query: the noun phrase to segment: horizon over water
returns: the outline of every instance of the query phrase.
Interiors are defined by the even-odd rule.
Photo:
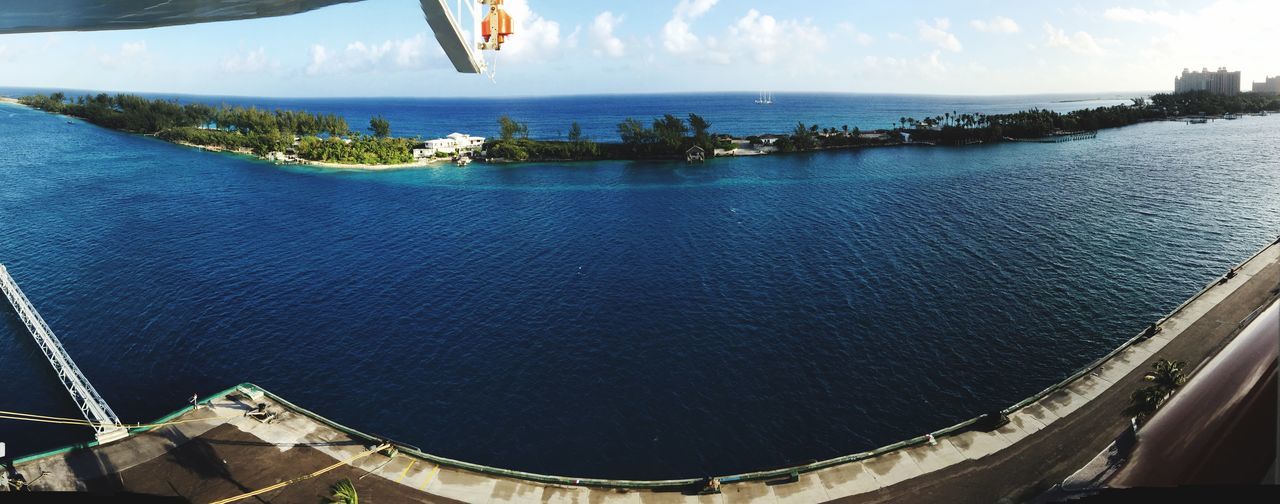
[[[374,172],[281,167],[240,156],[207,153],[0,103],[0,263],[4,263],[98,391],[125,421],[148,421],[184,406],[193,391],[206,395],[249,380],[339,423],[468,462],[565,476],[646,479],[734,473],[856,453],[912,437],[1018,402],[1111,350],[1280,234],[1280,116],[1194,125],[1160,121],[1098,132],[1098,139],[1057,144],[1001,144],[954,148],[885,148],[712,160],[704,165],[664,162],[607,162],[488,165]],[[488,102],[242,99],[261,106],[293,106],[355,118],[384,113],[398,134],[493,133],[497,114],[510,113],[547,138],[574,117],[593,135],[609,135],[619,116],[651,117],[667,107],[706,115],[717,131],[737,132],[823,121],[858,124],[930,111],[991,112],[1027,106],[1097,106],[1096,102],[847,95],[781,95],[773,110],[729,97],[499,99]],[[12,310],[0,314],[0,364],[7,378],[0,409],[61,416],[79,415]],[[92,438],[88,429],[0,422],[0,440],[19,456]]]
[[[370,116],[380,114],[390,121],[393,136],[442,137],[456,131],[486,137],[496,136],[498,118],[505,114],[528,125],[531,138],[545,140],[564,139],[572,122],[580,122],[585,137],[602,142],[618,142],[617,124],[630,117],[646,122],[669,112],[682,118],[693,112],[710,121],[712,132],[742,135],[789,132],[798,121],[828,127],[850,126],[866,130],[890,127],[903,117],[923,118],[948,113],[1009,113],[1033,107],[1064,112],[1078,109],[1129,103],[1129,98],[1151,93],[1057,93],[1026,95],[990,95],[986,96],[829,93],[775,93],[773,105],[757,105],[754,92],[612,94],[477,98],[351,98],[285,98],[175,94],[171,93],[134,93],[140,96],[214,105],[253,106],[269,110],[278,109],[306,110],[315,113],[331,113],[344,117],[353,131],[366,132]],[[0,88],[0,95],[18,96],[63,90],[70,98],[98,92],[52,88]]]

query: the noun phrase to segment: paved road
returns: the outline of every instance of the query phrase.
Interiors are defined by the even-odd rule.
[[[847,503],[913,502],[926,503],[995,502],[1020,502],[1030,499],[1059,482],[1084,465],[1128,426],[1128,419],[1120,413],[1128,403],[1128,395],[1141,385],[1141,375],[1159,358],[1186,361],[1190,370],[1206,360],[1229,342],[1240,321],[1275,295],[1280,285],[1280,263],[1272,262],[1188,327],[1159,351],[1149,357],[1123,380],[1071,414],[1052,423],[1040,431],[1011,446],[979,460],[964,462],[872,492],[835,500]]]

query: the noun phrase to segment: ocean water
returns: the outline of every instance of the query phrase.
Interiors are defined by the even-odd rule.
[[[1280,116],[1200,124],[1161,122],[1104,131],[1095,140],[1058,144],[1015,144],[949,148],[893,148],[718,160],[703,164],[632,162],[451,167],[383,172],[349,172],[277,166],[235,156],[205,153],[0,104],[0,257],[105,399],[127,421],[146,421],[181,407],[189,396],[252,381],[339,422],[450,457],[516,469],[575,476],[644,478],[687,477],[752,470],[872,449],[1018,402],[1107,352],[1280,234]],[[76,417],[77,413],[16,316],[0,310],[0,409]],[[0,436],[13,454],[89,440],[88,430],[2,421]],[[755,129],[756,123],[717,119],[725,127]]]

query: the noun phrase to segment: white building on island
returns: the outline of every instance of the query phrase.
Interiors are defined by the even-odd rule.
[[[1192,72],[1185,68],[1180,76],[1175,76],[1174,94],[1198,91],[1207,91],[1214,94],[1223,95],[1238,95],[1241,91],[1241,71],[1227,71],[1224,66],[1215,71],[1210,71],[1206,68],[1198,72]]]
[[[461,152],[472,152],[480,149],[486,138],[454,132],[443,138],[428,140],[414,148],[412,152],[414,157],[418,159],[435,157],[439,154],[453,154]]]
[[[1280,94],[1280,76],[1273,77],[1267,76],[1263,82],[1252,82],[1252,91],[1256,93],[1261,93]]]

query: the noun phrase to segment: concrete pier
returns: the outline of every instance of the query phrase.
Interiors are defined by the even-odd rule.
[[[1064,381],[1005,410],[1010,422],[989,433],[975,430],[975,420],[935,432],[936,445],[920,437],[872,451],[785,469],[721,477],[721,493],[697,495],[700,480],[626,481],[547,476],[486,467],[437,457],[402,444],[394,454],[378,452],[324,474],[257,497],[268,502],[314,501],[328,494],[328,485],[350,477],[362,497],[378,502],[596,502],[669,503],[790,502],[1016,502],[1029,500],[1082,467],[1129,425],[1122,413],[1131,391],[1142,385],[1141,376],[1156,359],[1182,360],[1192,370],[1230,342],[1250,316],[1280,296],[1280,243],[1272,243],[1239,266],[1232,278],[1216,281],[1157,323],[1162,331],[1148,337],[1136,337]],[[132,431],[127,439],[109,444],[66,449],[14,460],[14,468],[37,490],[128,491],[181,496],[195,502],[216,501],[294,478],[360,454],[384,441],[330,421],[248,384],[208,398],[204,407],[184,410],[162,420],[183,423]],[[275,417],[266,423],[245,415],[260,404]]]

